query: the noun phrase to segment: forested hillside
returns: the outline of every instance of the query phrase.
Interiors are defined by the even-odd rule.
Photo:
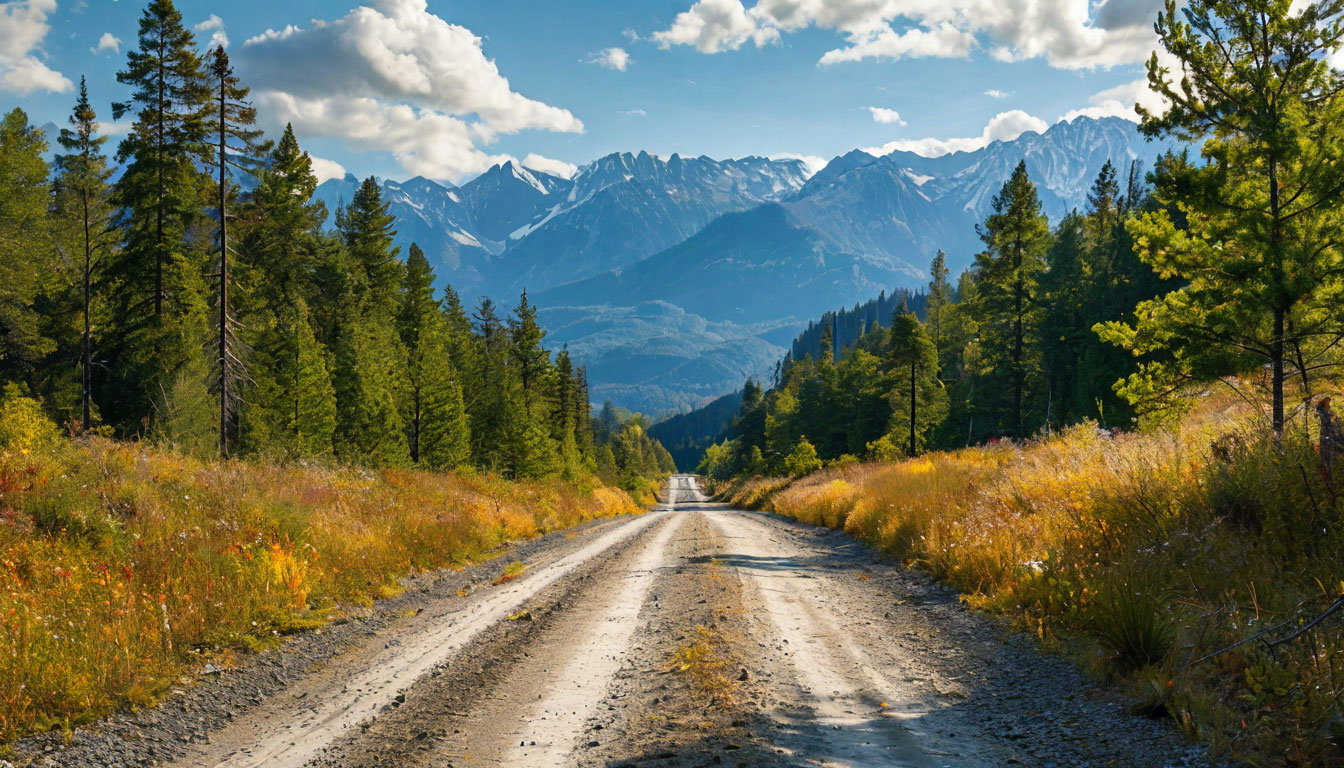
[[[131,120],[131,129],[113,149],[101,125],[107,117],[82,85],[65,128],[49,137],[16,108],[5,115],[0,135],[0,373],[8,398],[36,397],[50,416],[73,432],[155,439],[190,454],[329,460],[368,467],[482,468],[518,477],[597,475],[632,488],[672,467],[638,426],[593,425],[585,369],[562,350],[552,356],[526,292],[509,312],[487,299],[467,307],[451,287],[438,290],[433,268],[419,245],[395,247],[395,223],[379,184],[367,178],[334,214],[335,230],[324,227],[330,211],[313,197],[318,184],[309,158],[290,127],[274,142],[263,140],[246,85],[237,79],[222,47],[203,56],[171,1],[155,0],[142,13],[138,39],[117,79],[132,89],[131,100],[113,105],[111,118]]]
[[[1130,426],[1135,415],[1133,404],[1115,394],[1113,383],[1138,371],[1137,359],[1101,339],[1092,329],[1099,324],[1133,322],[1135,306],[1172,287],[1136,256],[1126,223],[1165,209],[1148,191],[1137,163],[1125,169],[1123,181],[1115,165],[1107,163],[1093,184],[1085,211],[1069,213],[1051,229],[1023,163],[994,199],[994,211],[979,229],[985,248],[974,265],[952,281],[942,253],[934,257],[927,291],[914,295],[902,292],[826,316],[796,341],[769,393],[749,385],[727,441],[708,452],[703,469],[714,476],[785,471],[790,458],[805,465],[844,458],[883,458],[980,443],[995,438],[1022,438],[1090,418],[1105,426]],[[1156,171],[1179,161],[1168,155]]]

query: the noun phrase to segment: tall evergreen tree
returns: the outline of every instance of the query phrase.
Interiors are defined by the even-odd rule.
[[[1060,222],[1046,256],[1046,268],[1039,278],[1039,302],[1042,308],[1039,338],[1046,386],[1044,422],[1048,429],[1059,423],[1067,423],[1086,413],[1086,403],[1077,402],[1086,394],[1078,389],[1079,363],[1084,345],[1092,338],[1087,301],[1091,298],[1088,286],[1087,249],[1084,231],[1091,219],[1070,211]]]
[[[46,266],[52,263],[55,249],[51,237],[48,209],[50,200],[49,169],[42,157],[48,146],[42,132],[29,124],[27,114],[15,107],[0,123],[0,210],[0,380],[24,382],[43,357],[53,349],[52,341],[42,334],[40,317],[33,309],[35,299],[49,281]]]
[[[407,356],[406,374],[402,398],[402,414],[412,461],[440,468],[452,468],[467,462],[470,457],[470,438],[460,384],[450,356],[447,322],[439,302],[433,296],[434,273],[418,244],[412,244],[408,254],[397,327]]]
[[[81,427],[86,433],[92,426],[93,413],[92,390],[92,320],[93,280],[95,265],[112,245],[110,195],[109,181],[112,172],[102,148],[108,138],[98,134],[99,122],[89,101],[85,79],[81,78],[78,99],[69,120],[70,128],[62,129],[58,140],[63,152],[56,155],[55,212],[58,220],[75,234],[75,248],[80,257],[79,281],[82,309],[82,325],[80,348],[81,394],[80,401]]]
[[[315,273],[324,260],[336,261],[341,255],[324,240],[321,230],[326,213],[325,205],[311,200],[317,184],[308,155],[302,151],[292,130],[288,125],[258,176],[257,186],[241,210],[239,246],[230,301],[241,323],[252,362],[249,380],[245,381],[240,416],[240,442],[251,451],[271,450],[292,458],[331,455],[336,408],[326,350],[316,336],[308,298],[315,294]],[[340,295],[340,280],[333,280],[334,295]]]
[[[337,404],[325,352],[314,335],[306,302],[296,296],[291,302],[278,307],[265,336],[266,346],[258,351],[258,361],[248,388],[249,398],[240,422],[240,444],[251,451],[275,454],[291,459],[316,458],[332,455],[337,419]]]
[[[192,385],[178,380],[177,372],[201,354],[205,336],[204,261],[187,238],[189,228],[201,217],[201,202],[206,182],[197,164],[208,162],[206,112],[209,88],[193,36],[170,0],[151,0],[140,18],[137,47],[128,52],[126,67],[117,74],[117,80],[131,89],[131,100],[112,105],[115,119],[134,112],[134,125],[118,147],[116,159],[126,167],[114,194],[125,244],[109,267],[116,303],[112,314],[119,322],[114,355],[115,379],[109,383],[109,394],[116,394],[123,426],[133,429],[145,413],[146,401],[167,391],[167,382],[172,378],[176,389]]]
[[[510,323],[511,358],[519,373],[524,395],[530,406],[536,401],[544,384],[543,380],[550,368],[549,354],[542,345],[544,333],[537,319],[537,308],[529,303],[525,289]]]
[[[254,128],[256,111],[247,100],[249,89],[241,86],[230,65],[227,53],[220,45],[211,53],[210,72],[213,78],[211,89],[213,101],[207,122],[216,147],[218,231],[217,347],[215,384],[219,401],[218,440],[220,456],[227,457],[229,452],[230,428],[238,408],[238,389],[246,374],[235,337],[234,323],[229,304],[230,260],[228,213],[230,177],[235,170],[255,175],[261,162],[260,157],[266,150],[260,145],[262,132]]]
[[[1044,256],[1051,237],[1048,223],[1041,209],[1036,190],[1022,160],[992,202],[992,210],[980,232],[987,249],[977,256],[977,314],[990,375],[1007,383],[1011,399],[1004,412],[1001,424],[1013,437],[1023,437],[1027,434],[1026,411],[1030,395],[1029,388],[1039,369],[1033,338],[1038,329],[1039,315],[1036,304],[1039,275],[1045,266]]]
[[[893,385],[891,393],[895,421],[894,428],[904,428],[906,455],[915,456],[921,451],[931,430],[946,414],[946,395],[939,376],[937,349],[922,324],[912,312],[899,312],[893,319],[888,335],[888,359]]]
[[[318,184],[309,155],[302,150],[291,126],[287,124],[284,132],[269,156],[258,177],[258,182],[248,201],[248,209],[244,214],[246,227],[241,240],[240,256],[253,274],[251,290],[259,294],[267,303],[284,303],[309,294],[322,247],[321,232],[328,210],[321,201],[313,199]]]
[[[337,225],[347,250],[357,265],[361,280],[358,289],[360,296],[373,311],[395,311],[397,293],[401,285],[401,263],[398,259],[399,248],[394,245],[395,232],[395,217],[388,211],[388,203],[382,199],[381,190],[375,178],[366,178],[347,207],[337,214]]]
[[[928,286],[928,294],[925,304],[925,314],[927,330],[936,348],[941,350],[944,344],[943,335],[946,315],[954,301],[953,290],[948,278],[950,273],[946,265],[946,254],[940,249],[935,255],[930,267],[930,282]]]
[[[1344,41],[1344,0],[1298,4],[1287,0],[1194,0],[1181,4],[1168,0],[1155,25],[1162,45],[1181,69],[1175,75],[1154,56],[1148,63],[1148,85],[1170,105],[1162,114],[1140,109],[1142,132],[1203,142],[1201,163],[1178,157],[1157,167],[1154,195],[1165,208],[1145,214],[1130,225],[1144,261],[1165,277],[1178,278],[1184,286],[1139,306],[1135,323],[1112,322],[1102,329],[1107,339],[1137,354],[1170,353],[1149,361],[1122,385],[1124,395],[1134,403],[1161,402],[1184,381],[1214,379],[1263,367],[1269,368],[1272,430],[1283,432],[1286,378],[1295,372],[1309,397],[1311,376],[1332,362],[1325,356],[1344,336],[1338,305],[1344,294],[1339,265],[1344,226],[1337,203],[1344,186],[1344,139],[1337,127],[1344,116],[1344,75],[1327,61]],[[1168,207],[1185,212],[1187,229],[1177,228]]]
[[[406,356],[396,326],[402,270],[393,241],[393,220],[372,177],[363,184],[349,207],[337,215],[337,222],[345,250],[335,268],[337,279],[344,287],[338,296],[332,346],[335,360],[333,379],[338,405],[337,452],[351,459],[396,466],[411,461],[398,396],[405,374]]]
[[[484,296],[473,314],[476,330],[472,340],[475,363],[470,388],[464,388],[472,431],[472,453],[474,461],[483,468],[503,467],[503,449],[512,406],[509,401],[508,341],[506,332],[493,302]]]

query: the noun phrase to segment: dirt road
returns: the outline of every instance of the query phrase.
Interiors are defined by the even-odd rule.
[[[512,556],[528,566],[519,578],[496,584],[502,563],[419,581],[403,596],[368,615],[322,634],[292,638],[282,649],[196,681],[160,707],[78,733],[70,746],[44,745],[37,762],[50,765],[262,768],[430,766],[1150,766],[1205,766],[1204,759],[1165,724],[1128,714],[1122,701],[1094,688],[1063,660],[1043,657],[984,617],[970,614],[951,593],[922,574],[888,564],[846,536],[708,503],[691,477],[674,477],[660,506],[643,516],[595,524],[520,547]]]

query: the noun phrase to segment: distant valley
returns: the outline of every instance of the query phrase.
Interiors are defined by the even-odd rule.
[[[524,288],[541,309],[551,348],[565,346],[588,368],[593,397],[654,415],[690,409],[736,388],[745,377],[766,375],[807,321],[829,310],[871,298],[883,290],[922,285],[930,258],[941,247],[954,274],[969,265],[980,246],[975,231],[1013,167],[1024,158],[1051,221],[1085,202],[1088,188],[1108,158],[1124,169],[1135,159],[1147,168],[1167,146],[1148,142],[1125,120],[1080,118],[984,148],[929,158],[901,151],[877,158],[858,149],[835,159],[809,179],[802,162],[754,157],[732,160],[621,153],[597,159],[568,180],[508,162],[458,187],[423,179],[382,182],[403,249],[416,241],[469,305],[484,294],[509,307]],[[316,194],[331,209],[352,197],[359,181],[349,176],[322,183]]]

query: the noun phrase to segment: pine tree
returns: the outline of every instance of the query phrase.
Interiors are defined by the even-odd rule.
[[[393,356],[399,346],[391,328],[382,324],[357,322],[343,328],[334,351],[335,367],[332,379],[337,403],[337,427],[334,442],[337,456],[346,461],[367,466],[382,467],[403,466],[411,462],[395,390],[398,366]]]
[[[217,351],[214,380],[219,400],[218,441],[220,457],[229,455],[230,429],[238,408],[238,388],[246,377],[245,365],[241,358],[229,303],[230,255],[228,218],[229,182],[234,170],[255,175],[261,162],[259,158],[266,150],[260,145],[261,131],[254,129],[256,111],[247,100],[249,89],[241,86],[230,65],[227,54],[221,45],[211,53],[210,70],[213,80],[211,88],[214,99],[207,123],[209,133],[216,141],[218,233],[219,269],[216,314]]]
[[[401,284],[401,264],[398,258],[399,248],[394,245],[395,229],[395,218],[388,210],[388,203],[382,199],[381,190],[375,178],[369,176],[361,185],[348,206],[337,215],[337,225],[349,254],[358,266],[362,281],[358,288],[361,299],[372,309],[387,308],[394,312],[397,292]]]
[[[186,242],[187,231],[201,215],[201,201],[206,182],[197,164],[208,162],[205,116],[209,91],[193,36],[170,0],[151,0],[140,19],[137,47],[128,52],[127,65],[116,78],[132,90],[131,101],[112,105],[116,120],[133,111],[135,118],[131,131],[120,144],[115,158],[126,167],[114,193],[125,245],[108,266],[116,303],[112,312],[118,323],[112,356],[115,374],[106,387],[124,427],[133,429],[143,416],[148,399],[162,393],[168,381],[178,389],[189,385],[175,373],[186,365],[197,371],[205,337],[204,260]],[[198,398],[180,398],[181,402],[196,402]]]
[[[979,231],[987,249],[977,256],[978,294],[975,309],[981,328],[983,347],[992,378],[1005,382],[1011,397],[1001,422],[1011,435],[1020,438],[1027,434],[1026,417],[1030,387],[1039,371],[1034,340],[1039,320],[1036,304],[1039,275],[1045,266],[1044,255],[1049,246],[1050,232],[1046,217],[1041,212],[1036,190],[1022,160],[992,203],[992,212]]]
[[[928,286],[928,294],[925,305],[925,317],[929,334],[936,347],[941,351],[944,347],[943,332],[947,313],[953,302],[953,289],[948,281],[949,271],[946,265],[946,254],[940,249],[935,255],[930,268],[930,282]]]
[[[113,172],[102,149],[108,137],[98,135],[99,123],[89,101],[85,79],[81,78],[78,98],[69,120],[71,128],[61,129],[58,141],[64,152],[56,156],[55,217],[70,231],[74,231],[74,249],[80,255],[79,284],[82,301],[82,327],[80,346],[81,393],[80,412],[81,429],[86,432],[91,429],[93,417],[92,384],[92,317],[94,268],[112,246],[110,195],[109,181]]]
[[[402,397],[402,414],[412,461],[438,468],[451,468],[463,465],[470,460],[470,438],[461,390],[450,354],[448,324],[439,302],[433,295],[434,272],[417,244],[411,244],[407,259],[398,320],[398,330],[407,355],[406,375]]]
[[[1165,277],[1177,278],[1184,286],[1139,306],[1134,323],[1112,322],[1100,328],[1106,338],[1136,354],[1164,353],[1123,382],[1122,392],[1132,403],[1163,404],[1183,381],[1215,379],[1264,367],[1269,368],[1272,430],[1281,435],[1285,418],[1285,381],[1294,372],[1309,397],[1312,374],[1331,363],[1325,356],[1344,335],[1338,305],[1344,294],[1338,267],[1344,224],[1336,203],[1344,186],[1344,137],[1337,128],[1344,113],[1344,75],[1327,61],[1344,41],[1344,0],[1298,4],[1285,0],[1195,0],[1179,5],[1169,0],[1155,25],[1161,44],[1181,68],[1175,76],[1153,56],[1147,65],[1149,86],[1170,105],[1162,114],[1140,109],[1143,133],[1203,142],[1201,161],[1173,157],[1157,167],[1154,195],[1164,208],[1143,215],[1129,226],[1143,260]],[[1170,209],[1184,213],[1188,229],[1177,228]]]
[[[1095,222],[1072,211],[1061,220],[1046,255],[1046,269],[1040,277],[1038,300],[1042,307],[1041,325],[1039,337],[1046,383],[1045,423],[1048,429],[1059,423],[1067,423],[1083,415],[1087,404],[1086,395],[1078,389],[1079,365],[1083,348],[1092,336],[1088,319],[1089,280],[1095,278],[1087,270],[1087,249],[1084,230],[1090,226],[1096,226]]]
[[[592,406],[587,376],[586,367],[581,366],[576,369],[575,378],[576,386],[573,406],[574,410],[575,440],[579,454],[587,464],[591,464],[594,458],[595,444],[591,420]]]
[[[410,246],[405,268],[397,324],[402,343],[407,353],[407,376],[404,386],[402,419],[406,426],[411,460],[418,463],[420,459],[420,439],[427,413],[425,399],[428,380],[446,361],[432,348],[433,325],[443,322],[438,304],[433,295],[434,272],[417,243]]]
[[[241,333],[251,354],[250,382],[244,382],[239,420],[240,444],[251,452],[273,452],[294,458],[331,455],[335,422],[335,403],[326,350],[315,334],[313,314],[307,299],[315,294],[315,274],[323,259],[328,249],[321,232],[326,211],[321,202],[310,202],[317,185],[309,157],[300,148],[292,129],[288,126],[258,175],[257,186],[244,204],[239,219],[240,243],[229,301],[243,329]]]
[[[515,406],[509,401],[509,380],[507,335],[493,303],[489,298],[482,298],[473,315],[477,331],[472,337],[474,368],[469,386],[464,386],[471,429],[473,459],[480,467],[497,468],[504,466],[504,445],[511,414],[507,412]]]
[[[543,386],[543,380],[549,372],[550,366],[549,353],[542,346],[544,332],[538,323],[536,307],[530,304],[524,289],[510,325],[511,357],[519,373],[525,399],[531,405],[535,404]]]
[[[921,451],[932,428],[939,423],[946,413],[946,395],[939,379],[937,348],[916,316],[911,311],[899,312],[894,316],[888,335],[888,359],[893,386],[891,392],[895,423],[893,428],[902,428],[908,436],[906,443],[906,455],[915,456]]]
[[[335,394],[328,369],[325,352],[314,335],[306,303],[297,296],[291,303],[280,306],[273,325],[265,336],[267,344],[258,350],[249,403],[240,420],[240,444],[251,451],[270,453],[293,459],[324,457],[332,454],[337,419]]]
[[[512,402],[507,409],[511,417],[509,463],[516,476],[543,477],[563,470],[560,454],[563,442],[554,439],[547,421],[551,411],[548,395],[553,372],[548,352],[541,345],[544,333],[537,320],[536,308],[530,304],[524,291],[509,323],[509,388]]]
[[[42,156],[48,145],[41,131],[31,126],[25,113],[15,107],[0,123],[0,220],[0,381],[24,381],[54,344],[40,332],[42,319],[33,309],[34,300],[50,281],[46,265],[52,264],[55,250],[51,237],[48,209],[50,194],[47,165]]]
[[[425,405],[430,417],[425,419],[419,442],[419,462],[437,469],[454,469],[468,465],[471,460],[471,436],[462,391],[456,376],[445,368],[444,375],[426,390]],[[436,330],[430,332],[436,334],[441,332]]]
[[[301,149],[291,125],[287,126],[259,175],[257,186],[250,196],[244,216],[245,229],[241,242],[240,255],[243,263],[252,273],[250,290],[265,302],[273,304],[287,303],[299,296],[309,296],[323,246],[321,232],[328,211],[323,203],[312,199],[318,185],[309,155]]]
[[[368,179],[349,207],[336,218],[345,249],[332,275],[341,286],[335,298],[332,350],[335,358],[333,381],[338,403],[337,454],[349,460],[380,466],[400,466],[410,462],[399,394],[405,379],[406,353],[396,326],[402,270],[393,241],[393,219],[374,179]]]

